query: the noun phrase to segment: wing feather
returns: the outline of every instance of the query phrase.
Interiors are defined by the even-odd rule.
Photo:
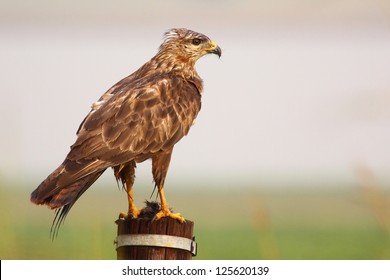
[[[119,87],[122,92],[115,94],[85,119],[83,124],[80,128],[78,138],[67,157],[67,159],[75,161],[84,160],[96,160],[95,166],[100,162],[109,163],[112,167],[134,159],[139,160],[150,157],[158,151],[169,149],[187,134],[200,109],[200,95],[196,87],[181,78],[175,76],[156,79],[144,80],[144,83],[138,83],[136,88],[129,87]],[[74,174],[73,179],[84,176],[91,168],[85,166],[84,170]]]

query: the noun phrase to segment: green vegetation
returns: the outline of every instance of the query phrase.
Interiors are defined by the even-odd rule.
[[[195,221],[195,235],[199,246],[197,259],[390,259],[390,199],[389,192],[374,190],[374,196],[380,197],[380,201],[372,200],[373,194],[358,187],[344,191],[320,188],[315,191],[307,189],[264,189],[244,188],[239,191],[232,189],[218,189],[211,192],[205,189],[184,191],[177,187],[167,191],[169,201],[176,211],[180,211],[186,218]],[[126,209],[126,201],[124,193],[111,189],[105,190],[99,187],[87,192],[73,208],[61,229],[58,237],[52,242],[49,237],[50,227],[54,212],[44,207],[33,206],[29,201],[30,190],[5,188],[0,189],[0,222],[1,226],[0,259],[116,259],[116,253],[113,241],[116,236],[116,226],[114,222],[119,211]],[[140,196],[148,198],[148,194]]]

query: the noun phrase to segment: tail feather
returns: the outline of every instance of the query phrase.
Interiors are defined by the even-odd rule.
[[[62,164],[47,177],[31,194],[31,202],[40,205],[44,204],[48,206],[52,209],[56,209],[55,217],[52,224],[51,234],[53,238],[58,234],[58,230],[60,226],[64,221],[68,213],[76,201],[102,174],[105,171],[106,167],[101,168],[94,172],[89,171],[91,164],[87,164],[88,169],[81,165],[79,170],[73,170],[76,172],[69,172],[67,165],[69,165],[69,161],[65,160],[63,164]],[[84,174],[80,170],[87,170]],[[74,176],[75,173],[80,174],[80,176]],[[72,166],[74,166],[75,162],[71,162]]]
[[[57,185],[58,177],[63,173],[65,169],[64,164],[62,164],[48,176],[31,194],[31,202],[32,202],[39,205],[43,204],[47,204],[47,205],[52,208],[56,208],[50,206],[50,202],[52,198],[52,195],[56,193],[58,188],[59,188]]]
[[[72,207],[81,195],[102,175],[105,170],[97,172],[87,176],[64,189],[57,195],[59,196],[54,196],[52,200],[52,205],[60,205],[62,206],[56,207],[55,216],[52,223],[51,229],[51,233],[52,239],[58,235],[58,231]],[[66,194],[65,199],[63,199],[65,194]]]

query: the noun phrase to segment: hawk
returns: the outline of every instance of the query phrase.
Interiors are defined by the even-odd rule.
[[[79,197],[98,179],[107,168],[112,167],[117,182],[121,182],[127,193],[128,201],[128,212],[119,214],[119,218],[137,218],[141,211],[135,207],[132,189],[135,178],[135,165],[151,158],[153,178],[160,198],[160,209],[154,220],[169,217],[184,223],[184,218],[178,213],[172,213],[168,206],[164,191],[164,182],[167,174],[174,145],[187,134],[201,108],[202,80],[195,69],[195,64],[198,59],[207,54],[215,54],[221,57],[221,48],[205,35],[183,28],[174,28],[165,33],[164,40],[155,56],[132,74],[121,80],[104,93],[99,100],[92,105],[92,109],[79,126],[76,140],[62,164],[49,175],[31,194],[31,202],[40,205],[46,205],[57,211],[51,228],[57,229]]]

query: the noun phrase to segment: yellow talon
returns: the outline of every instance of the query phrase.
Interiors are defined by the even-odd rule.
[[[180,222],[181,223],[185,222],[185,220],[181,215],[180,213],[173,213],[169,210],[161,210],[155,215],[154,220],[158,220],[162,218],[167,217],[174,219]]]
[[[136,208],[134,208],[128,213],[122,213],[124,212],[119,213],[119,219],[137,219],[141,212],[141,211]]]

